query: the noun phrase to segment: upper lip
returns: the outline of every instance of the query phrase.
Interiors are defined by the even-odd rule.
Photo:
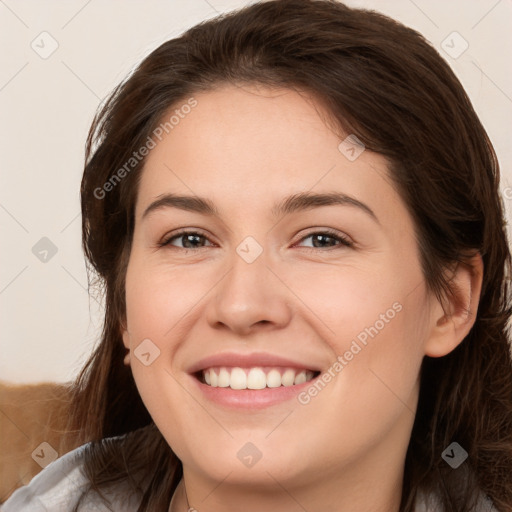
[[[220,353],[206,357],[195,363],[187,371],[192,374],[205,369],[213,367],[240,367],[245,368],[266,366],[285,367],[317,371],[321,371],[320,367],[311,363],[304,363],[299,361],[286,358],[275,354],[267,353],[262,353],[242,354],[230,352]]]

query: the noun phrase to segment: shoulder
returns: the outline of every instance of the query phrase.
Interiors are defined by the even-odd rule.
[[[115,488],[105,494],[111,503],[111,507],[107,507],[95,492],[88,492],[90,482],[83,471],[85,451],[91,443],[87,443],[69,452],[52,462],[33,478],[28,485],[18,488],[0,508],[1,512],[72,512],[76,511],[107,512],[129,512],[137,510],[138,504],[125,488]]]
[[[33,478],[28,485],[21,487],[15,491],[2,507],[2,512],[26,511],[67,510],[73,510],[88,484],[87,479],[82,471],[84,451],[87,445],[83,445],[60,457],[51,463]]]

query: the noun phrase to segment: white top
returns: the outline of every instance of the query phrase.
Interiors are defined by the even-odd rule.
[[[17,489],[4,504],[0,506],[0,512],[72,512],[87,488],[89,481],[82,470],[84,453],[87,443],[65,454],[52,462],[34,477],[28,484]],[[77,509],[81,512],[136,512],[141,500],[125,485],[117,485],[116,491],[102,491],[112,505],[108,508],[94,491],[88,492]]]
[[[0,506],[0,512],[72,512],[87,487],[89,482],[82,470],[84,451],[89,442],[60,457],[51,463],[33,478],[28,484],[17,489],[5,503]],[[82,512],[137,512],[141,499],[135,495],[126,484],[118,484],[115,491],[103,492],[112,504],[108,508],[97,494],[91,491],[82,501],[78,510]],[[427,506],[424,499],[419,497],[416,503],[415,512],[438,512],[439,508],[433,503]],[[482,496],[477,512],[498,512],[494,506]]]

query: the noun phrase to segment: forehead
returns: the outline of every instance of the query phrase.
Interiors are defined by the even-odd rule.
[[[145,206],[161,194],[170,192],[211,197],[214,202],[242,205],[253,210],[263,208],[267,199],[272,203],[285,195],[304,191],[325,192],[334,190],[382,203],[388,200],[396,202],[399,198],[389,183],[386,158],[364,150],[357,159],[351,161],[339,148],[344,136],[333,131],[325,124],[326,114],[319,103],[304,94],[288,89],[271,89],[252,86],[224,86],[212,91],[192,95],[196,106],[180,111],[180,107],[190,102],[188,97],[173,106],[163,119],[163,123],[175,114],[174,124],[150,152],[144,165],[138,198],[137,213],[139,217]]]

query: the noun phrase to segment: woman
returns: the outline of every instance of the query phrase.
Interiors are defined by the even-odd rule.
[[[499,190],[499,168],[494,150],[459,81],[437,52],[416,32],[380,14],[324,0],[282,0],[259,3],[203,23],[157,48],[112,95],[97,115],[90,132],[81,191],[84,251],[105,292],[106,312],[101,342],[76,381],[71,429],[80,432],[84,445],[53,463],[6,503],[4,510],[87,510],[180,511],[338,510],[391,512],[512,510],[512,366],[506,326],[511,313],[508,280],[510,257]]]

